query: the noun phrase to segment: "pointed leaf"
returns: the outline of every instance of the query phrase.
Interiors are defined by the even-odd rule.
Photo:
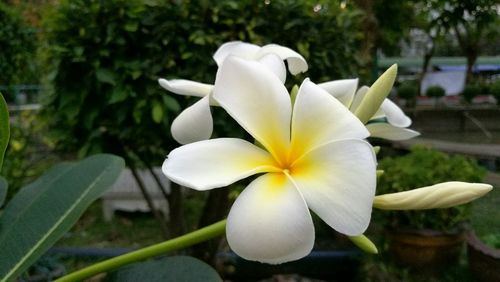
[[[0,176],[0,208],[1,208],[6,198],[8,188],[8,184],[5,178],[4,178]]]
[[[152,118],[155,123],[161,123],[164,114],[162,106],[159,102],[155,101],[153,102],[152,113],[151,111]]]
[[[115,281],[124,282],[147,281],[152,282],[175,281],[201,281],[205,282],[218,281],[222,281],[222,280],[216,271],[207,264],[195,258],[184,256],[176,256],[174,257],[169,257],[154,261],[150,261],[132,264],[117,271],[110,274],[107,281],[111,282]]]
[[[0,281],[10,281],[24,271],[33,263],[66,232],[70,229],[89,205],[114,183],[124,166],[124,162],[121,158],[111,155],[96,155],[75,163],[66,163],[55,166],[34,182],[23,188],[16,195],[7,205],[0,219],[0,249],[2,253],[0,263]]]
[[[107,83],[113,85],[117,84],[116,83],[115,78],[115,74],[111,71],[109,69],[99,68],[96,72],[96,74],[97,80],[103,83]]]
[[[1,170],[3,162],[5,152],[9,141],[10,135],[9,114],[7,104],[2,94],[0,92],[0,170]]]

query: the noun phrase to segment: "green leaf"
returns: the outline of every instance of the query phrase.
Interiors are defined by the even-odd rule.
[[[2,258],[0,262],[0,281],[10,281],[24,271],[40,257],[50,247],[71,228],[88,206],[96,199],[109,187],[114,183],[124,166],[124,162],[121,158],[111,155],[102,154],[90,157],[81,161],[73,163],[65,163],[55,166],[34,182],[21,189],[5,208],[0,221],[0,250],[2,250]]]
[[[177,101],[177,100],[172,97],[168,95],[163,95],[162,97],[163,101],[167,108],[168,109],[175,112],[178,112],[182,109]]]
[[[222,281],[222,280],[216,271],[207,264],[195,258],[184,256],[176,256],[174,257],[167,257],[159,260],[136,263],[122,268],[117,271],[111,273],[107,281],[125,282],[146,281],[152,282],[175,281],[201,281],[205,282],[216,281]]]
[[[138,27],[139,26],[137,22],[130,22],[125,24],[124,29],[128,32],[133,32],[137,31]]]
[[[124,100],[128,97],[128,92],[126,88],[127,87],[115,87],[112,91],[110,101],[109,99],[109,104],[111,104],[120,102]]]
[[[0,176],[0,208],[1,208],[6,198],[7,194],[8,187],[8,183],[5,178],[4,178]]]
[[[99,68],[96,72],[96,76],[98,80],[98,81],[109,84],[114,85],[116,84],[115,78],[115,74],[111,71],[107,69]]]
[[[0,92],[0,170],[1,170],[3,163],[4,155],[9,141],[10,135],[9,114],[7,104],[2,94]]]
[[[158,102],[155,101],[153,104],[152,113],[152,117],[153,121],[157,123],[161,123],[161,122],[163,118],[163,112],[162,105]]]

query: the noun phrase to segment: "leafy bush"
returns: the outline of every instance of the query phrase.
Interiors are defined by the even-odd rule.
[[[263,45],[271,42],[294,48],[305,56],[311,67],[307,75],[318,82],[353,75],[357,67],[356,51],[362,36],[359,32],[359,13],[350,9],[342,10],[336,5],[327,6],[319,12],[314,12],[312,3],[301,1],[296,3],[284,0],[271,1],[268,5],[262,1],[177,1],[111,0],[107,1],[61,0],[45,17],[43,54],[48,67],[45,72],[49,90],[45,100],[46,117],[58,147],[70,151],[79,151],[81,156],[99,152],[108,152],[124,156],[124,150],[150,162],[160,162],[167,152],[176,145],[169,133],[170,124],[182,106],[192,103],[193,99],[169,94],[158,86],[157,78],[182,78],[210,83],[215,80],[216,66],[211,57],[221,43],[232,40],[241,40]],[[226,113],[219,113],[215,108],[215,135],[223,135],[234,127],[227,123]]]
[[[474,161],[465,157],[458,155],[451,156],[425,147],[415,146],[408,155],[400,157],[382,159],[379,164],[379,168],[386,172],[380,177],[377,189],[377,194],[393,193],[426,186],[448,181],[481,182],[485,174],[485,170]],[[404,226],[420,229],[433,229],[442,231],[446,231],[461,227],[460,224],[467,220],[469,208],[467,204],[446,209],[441,209],[422,211],[398,211],[384,212],[386,223],[389,227]]]
[[[5,178],[9,180],[9,198],[17,192],[20,188],[39,176],[51,166],[61,160],[54,154],[52,154],[52,147],[48,140],[41,134],[47,130],[42,123],[37,122],[39,117],[38,112],[26,110],[15,113],[15,117],[11,123],[10,130],[10,138],[6,153],[6,158],[3,165],[2,174]]]
[[[488,245],[489,246],[496,249],[500,249],[500,235],[498,234],[486,234],[488,235],[481,236],[481,241]]]
[[[0,85],[9,85],[21,83],[32,83],[37,82],[34,69],[34,59],[36,39],[33,32],[23,21],[21,16],[11,7],[3,2],[0,2],[0,68],[1,72],[0,81]],[[12,98],[7,95],[6,98]]]
[[[430,86],[426,91],[426,96],[431,97],[439,98],[445,96],[445,91],[442,87],[438,86]]]
[[[462,93],[463,98],[467,103],[471,103],[474,98],[480,94],[481,94],[481,88],[479,85],[475,84],[469,84],[471,85],[466,85]]]
[[[496,98],[498,106],[499,104],[500,106],[500,80],[497,80],[491,84],[490,87],[490,91],[491,95],[492,95]]]
[[[418,93],[418,88],[415,82],[409,81],[405,81],[401,83],[397,89],[397,93],[398,97],[403,98],[401,99],[411,100],[415,99]]]

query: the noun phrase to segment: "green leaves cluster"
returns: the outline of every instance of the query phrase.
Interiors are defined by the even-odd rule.
[[[500,106],[500,80],[498,80],[494,82],[490,85],[490,91],[491,95],[492,95],[496,98],[498,106],[499,104]]]
[[[465,101],[466,102],[470,104],[475,97],[479,95],[480,95],[482,90],[480,85],[476,84],[469,84],[465,86],[461,94],[462,94],[462,96]]]
[[[313,12],[314,3],[282,0],[272,1],[268,5],[263,1],[202,1],[111,0],[107,1],[62,0],[45,17],[43,54],[49,67],[46,71],[50,93],[46,98],[46,115],[56,139],[61,148],[79,151],[82,156],[97,152],[108,152],[122,155],[124,148],[132,150],[144,160],[156,162],[177,144],[171,138],[169,130],[171,122],[183,107],[193,103],[195,99],[174,95],[160,88],[157,82],[158,78],[181,78],[210,83],[214,82],[217,68],[211,56],[222,43],[233,40],[242,40],[258,44],[277,43],[293,48],[305,56],[311,67],[307,75],[318,82],[353,75],[359,63],[356,57],[357,46],[362,36],[359,32],[359,12],[352,10],[341,10],[338,4],[325,4],[319,12]],[[224,131],[232,129],[230,124],[216,120],[216,134],[224,135]]]
[[[445,96],[445,89],[440,86],[439,86],[435,85],[437,86],[432,86],[427,89],[426,92],[426,96],[430,97],[434,97],[437,98]]]
[[[3,1],[0,4],[0,44],[1,48],[0,57],[0,68],[1,72],[0,81],[0,85],[9,85],[19,83],[32,83],[37,81],[34,70],[35,66],[34,58],[36,42],[36,38],[34,35],[34,30],[24,23],[21,15],[10,6]]]
[[[486,173],[485,169],[481,167],[474,161],[462,156],[458,155],[451,156],[425,147],[416,146],[405,156],[392,158],[392,157],[382,159],[379,163],[379,168],[384,170],[385,172],[379,179],[377,187],[377,194],[381,194],[399,192],[435,184],[448,181],[481,182]],[[399,226],[408,226],[414,228],[424,228],[445,231],[449,231],[459,227],[459,225],[468,219],[469,210],[467,205],[463,205],[447,209],[441,209],[421,211],[399,211],[383,212],[388,225],[392,227]]]
[[[9,113],[8,109],[7,104],[2,94],[0,92],[0,172],[3,165],[4,155],[7,148],[10,137],[10,132]]]

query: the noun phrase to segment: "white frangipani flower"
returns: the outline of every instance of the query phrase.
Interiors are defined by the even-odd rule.
[[[181,95],[194,96],[201,97],[201,99],[190,107],[186,108],[172,123],[171,132],[175,140],[182,144],[209,139],[213,130],[213,122],[209,106],[217,106],[216,102],[210,98],[213,85],[182,79],[175,79],[171,80],[159,79],[159,84],[168,91]],[[255,60],[265,66],[284,82],[286,78],[286,68],[283,60],[287,60],[289,69],[292,74],[296,74],[306,71],[308,67],[304,58],[296,52],[288,48],[274,44],[266,45],[262,47],[253,44],[237,41],[224,43],[216,52],[213,57],[219,67],[228,55],[234,55],[249,60]]]
[[[413,130],[406,128],[411,125],[411,119],[393,102],[389,99],[385,98],[377,112],[371,117],[366,126],[372,137],[377,137],[392,140],[406,140],[417,136],[420,134]],[[356,91],[358,84],[358,79],[345,79],[343,80],[337,80],[319,84],[319,86],[328,91],[331,95],[335,97],[354,113],[358,108],[369,89],[367,86],[363,86]]]
[[[364,140],[369,134],[363,124],[344,106],[325,91],[307,79],[301,84],[292,110],[290,95],[282,82],[268,69],[258,62],[250,61],[231,56],[223,62],[218,72],[212,98],[222,107],[261,144],[262,148],[241,139],[225,138],[201,141],[181,146],[170,153],[162,168],[168,178],[184,186],[199,190],[205,190],[226,186],[252,175],[261,174],[248,185],[235,201],[228,215],[226,233],[229,245],[237,254],[246,259],[270,263],[281,263],[302,258],[310,252],[314,243],[314,228],[309,208],[336,231],[351,236],[359,236],[366,230],[370,220],[376,182],[376,159],[372,147]]]

